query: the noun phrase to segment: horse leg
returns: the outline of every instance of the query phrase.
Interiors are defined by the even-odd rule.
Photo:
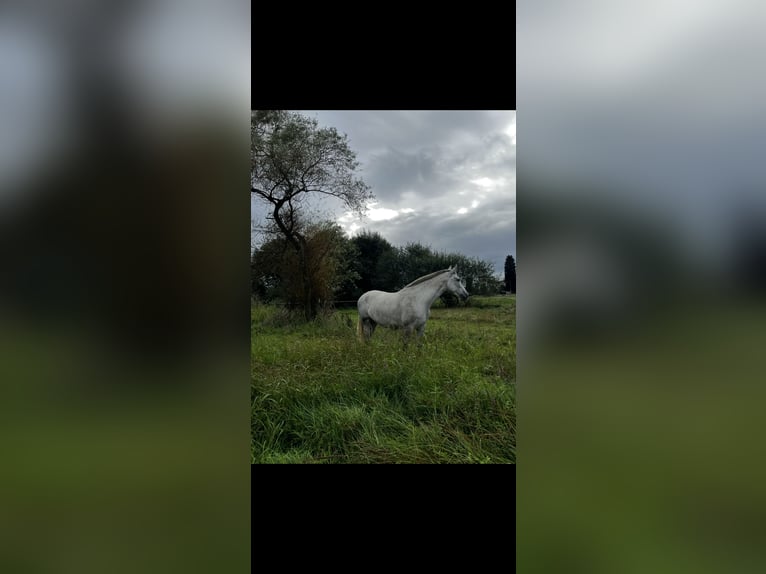
[[[363,322],[364,335],[365,341],[369,341],[371,338],[376,326],[376,324],[373,320],[369,318],[365,318]]]
[[[412,326],[408,326],[404,328],[403,337],[403,347],[405,350],[408,346],[409,342],[414,330]]]
[[[423,343],[423,339],[425,324],[418,326],[417,329],[417,333],[416,338],[418,345],[418,347],[422,347]]]

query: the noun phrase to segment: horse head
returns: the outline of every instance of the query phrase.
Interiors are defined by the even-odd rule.
[[[450,271],[447,283],[447,290],[457,296],[462,300],[468,300],[469,294],[462,283],[458,273],[457,266],[450,266],[449,271]]]

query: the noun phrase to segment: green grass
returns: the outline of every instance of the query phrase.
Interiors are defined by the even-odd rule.
[[[295,320],[277,307],[254,304],[251,309],[251,463],[515,463],[515,394],[516,366],[515,297],[472,297],[470,307],[444,308],[436,304],[427,323],[423,346],[402,347],[401,332],[378,328],[370,344],[361,344],[356,338],[356,310],[342,310],[308,324]]]

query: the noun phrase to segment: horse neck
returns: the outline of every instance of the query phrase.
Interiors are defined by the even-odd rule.
[[[421,287],[422,291],[418,295],[418,299],[421,299],[426,304],[426,308],[430,308],[434,301],[446,291],[447,279],[446,274],[434,278],[422,284]]]

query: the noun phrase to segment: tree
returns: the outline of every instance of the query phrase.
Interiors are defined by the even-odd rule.
[[[336,223],[332,221],[325,221],[315,227],[318,231],[314,239],[315,244],[324,244],[324,250],[317,251],[317,255],[321,255],[319,262],[320,267],[325,269],[328,274],[317,277],[325,290],[323,300],[328,301],[334,299],[349,300],[354,296],[360,276],[355,265],[358,258],[358,251],[356,246],[346,235],[343,229]]]
[[[506,291],[510,291],[512,293],[516,294],[516,267],[514,257],[511,255],[507,255],[505,262],[505,283]]]
[[[392,292],[397,291],[410,281],[403,281],[403,259],[401,255],[401,249],[397,247],[393,247],[392,249],[383,251],[377,263],[375,273],[378,283],[373,288],[380,290]]]
[[[401,266],[403,271],[402,281],[407,284],[422,276],[444,267],[444,263],[440,262],[438,258],[431,248],[420,243],[412,242],[408,242],[400,251],[400,255],[402,262]]]
[[[358,275],[352,267],[356,257],[356,248],[336,223],[325,221],[306,227],[303,233],[306,239],[305,251],[303,259],[291,247],[286,238],[277,236],[266,242],[253,253],[251,264],[251,274],[252,290],[255,295],[265,300],[280,299],[286,302],[290,308],[302,307],[305,301],[304,283],[301,279],[303,271],[301,264],[305,260],[312,293],[317,297],[317,303],[331,301],[336,293],[354,288]]]
[[[394,250],[393,246],[377,232],[364,231],[354,236],[351,240],[356,247],[358,255],[355,265],[355,269],[359,276],[357,284],[358,289],[354,296],[358,298],[362,293],[374,289],[384,289],[388,287],[384,279],[385,270],[379,267],[382,261],[387,261],[388,258],[383,259],[383,255]]]
[[[355,173],[359,165],[353,151],[349,148],[346,135],[340,135],[335,128],[319,128],[316,120],[294,112],[269,110],[251,112],[251,193],[268,205],[270,210],[269,219],[273,227],[270,231],[281,235],[298,258],[299,278],[306,320],[316,317],[320,295],[315,288],[317,283],[313,282],[307,232],[308,222],[308,201],[312,196],[323,195],[337,198],[349,209],[361,215],[367,202],[374,197],[369,188]]]
[[[389,291],[395,291],[421,276],[456,264],[462,280],[470,294],[491,294],[495,292],[497,282],[494,276],[494,266],[489,262],[475,258],[471,258],[459,253],[436,252],[429,246],[414,242],[410,242],[403,247],[383,250],[379,257],[375,272],[376,282],[371,288]],[[457,305],[459,300],[446,292],[441,299],[449,306]]]
[[[253,295],[262,300],[269,301],[277,298],[287,300],[282,285],[284,273],[284,268],[289,257],[295,258],[295,253],[291,250],[285,238],[281,236],[276,236],[262,244],[262,245],[253,252],[251,259],[251,290]]]

